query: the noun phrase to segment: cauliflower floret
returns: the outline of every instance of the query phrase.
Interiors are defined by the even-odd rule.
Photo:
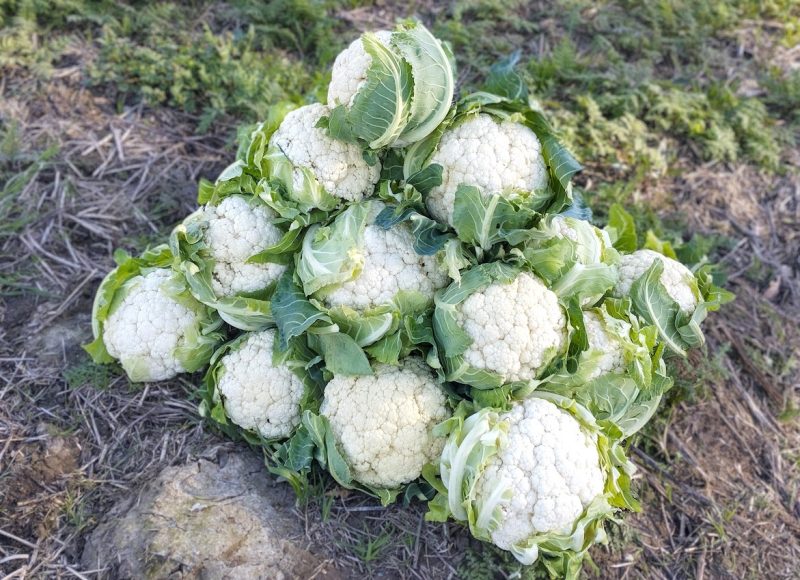
[[[693,311],[697,305],[697,299],[690,284],[694,277],[691,271],[681,263],[649,249],[642,249],[627,255],[622,255],[619,270],[619,280],[613,291],[615,297],[625,297],[629,295],[633,283],[647,271],[656,259],[661,260],[664,266],[660,279],[668,294],[679,306],[682,312],[689,313]]]
[[[400,367],[379,364],[372,376],[336,377],[327,384],[320,413],[327,418],[345,459],[353,470],[354,478],[361,483],[381,488],[395,488],[419,477],[423,466],[438,457],[445,441],[434,436],[431,429],[449,416],[445,394],[436,382],[430,370],[420,358],[407,358]]]
[[[533,379],[542,368],[550,362],[557,352],[563,350],[567,340],[567,322],[556,295],[545,286],[538,278],[523,272],[510,284],[495,282],[482,291],[471,295],[457,307],[456,320],[473,341],[464,354],[465,361],[474,368],[485,369],[501,374],[505,382]]]
[[[595,312],[584,312],[584,322],[588,340],[588,347],[587,353],[591,353],[597,357],[595,361],[596,366],[587,377],[587,382],[608,373],[618,373],[625,370],[624,352],[618,338],[608,333],[600,317]]]
[[[109,354],[120,362],[130,378],[135,381],[152,381],[167,380],[186,370],[175,354],[176,349],[186,346],[186,336],[199,333],[197,312],[172,298],[163,289],[173,274],[169,269],[157,269],[126,282],[131,289],[108,317],[104,325],[103,342]]]
[[[288,113],[270,141],[270,146],[278,147],[295,167],[292,173],[292,187],[299,189],[303,186],[303,175],[299,168],[303,167],[310,170],[326,191],[332,195],[350,201],[358,201],[371,194],[380,176],[380,163],[369,166],[363,158],[360,147],[356,144],[335,140],[327,135],[324,129],[316,127],[320,118],[330,113],[329,109],[321,104],[311,104]]]
[[[285,265],[271,263],[261,264],[250,264],[246,263],[250,257],[277,243],[281,239],[282,233],[272,222],[275,213],[266,206],[251,206],[243,196],[234,195],[226,198],[216,206],[209,205],[204,208],[204,218],[207,225],[203,235],[210,252],[210,256],[214,262],[212,273],[212,288],[217,296],[231,296],[244,292],[253,292],[264,289],[280,277],[286,269]]]
[[[333,108],[340,104],[351,106],[358,92],[365,83],[368,69],[372,62],[372,56],[365,51],[362,38],[358,38],[337,56],[333,64],[331,79],[328,90],[327,102],[329,107]],[[388,47],[391,39],[391,31],[381,30],[374,33],[378,39],[383,45]]]
[[[236,349],[226,354],[220,362],[223,368],[217,387],[224,398],[224,407],[231,420],[242,428],[254,430],[266,438],[288,438],[300,422],[300,404],[304,391],[304,383],[286,366],[273,364],[273,351],[276,335],[274,329],[250,334]]]
[[[478,479],[476,489],[476,497],[487,497],[499,486],[514,490],[511,500],[500,505],[501,516],[498,527],[491,532],[492,540],[497,546],[506,550],[536,534],[551,532],[569,534],[574,522],[591,502],[604,491],[604,476],[600,463],[595,437],[585,432],[575,418],[549,401],[537,398],[530,398],[516,405],[500,418],[510,425],[505,442]]]
[[[426,199],[428,210],[436,220],[452,224],[456,190],[460,184],[477,186],[485,197],[513,190],[531,191],[545,187],[548,178],[539,140],[533,131],[524,125],[509,121],[499,121],[486,114],[480,114],[444,133],[437,149],[430,161],[443,167],[442,184],[431,190]]]
[[[413,248],[414,236],[403,223],[388,230],[375,225],[367,225],[364,234],[364,244],[361,250],[363,254],[363,268],[359,276],[341,285],[325,297],[326,304],[331,307],[346,306],[359,311],[389,303],[399,291],[416,291],[432,299],[436,290],[445,286],[449,279],[445,269],[439,265],[434,255],[418,255]],[[382,208],[383,204],[374,204],[378,208]]]
[[[556,236],[560,238],[565,238],[574,242],[578,241],[578,231],[570,225],[565,217],[556,214],[552,219],[551,224]]]

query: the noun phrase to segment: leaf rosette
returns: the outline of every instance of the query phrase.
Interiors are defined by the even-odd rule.
[[[116,358],[109,353],[104,337],[108,320],[121,308],[125,308],[126,299],[139,291],[145,277],[152,273],[167,272],[159,286],[159,292],[167,299],[187,309],[192,315],[192,323],[180,329],[181,336],[168,356],[177,361],[184,372],[194,372],[204,367],[210,359],[215,349],[223,339],[222,321],[216,311],[197,301],[191,294],[183,276],[170,270],[174,257],[167,245],[161,245],[146,251],[139,257],[134,257],[119,249],[113,254],[117,266],[105,276],[96,293],[92,311],[92,327],[94,340],[83,347],[96,363],[105,364],[115,362]],[[123,357],[122,363],[129,378],[133,381],[152,380],[148,361],[141,357]],[[135,343],[139,340],[137,334],[128,338]],[[134,333],[139,329],[131,328],[129,333]],[[151,337],[162,340],[166,337]]]
[[[514,483],[507,479],[484,481],[497,457],[506,452],[513,420],[510,411],[489,407],[477,408],[464,401],[451,418],[438,426],[438,434],[447,438],[440,462],[426,467],[423,475],[438,493],[430,502],[426,519],[433,521],[446,521],[449,517],[467,524],[473,536],[484,541],[493,542],[493,534],[519,505],[511,503],[515,493]],[[625,455],[618,432],[610,434],[601,428],[590,411],[575,401],[558,394],[535,391],[526,400],[538,399],[551,403],[574,419],[579,425],[581,433],[594,443],[603,481],[600,492],[584,506],[567,530],[534,533],[510,545],[510,551],[522,563],[531,564],[539,558],[553,571],[559,571],[562,576],[575,577],[588,547],[606,539],[603,523],[612,517],[619,508],[638,509],[639,505],[632,495],[630,485],[635,468]],[[525,400],[513,404],[525,406]]]

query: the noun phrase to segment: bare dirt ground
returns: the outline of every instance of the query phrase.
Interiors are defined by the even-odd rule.
[[[89,364],[79,345],[91,335],[89,314],[96,285],[111,266],[111,250],[120,244],[137,245],[166,230],[193,208],[197,178],[214,176],[233,154],[226,126],[204,137],[194,136],[192,119],[170,110],[137,107],[118,113],[112,103],[80,86],[79,65],[65,66],[47,87],[34,87],[27,78],[4,78],[0,86],[0,117],[16,123],[20,148],[33,158],[55,145],[12,201],[22,228],[0,239],[0,282],[6,289],[0,301],[0,578],[105,577],[108,571],[79,569],[84,539],[115,500],[139,487],[164,467],[181,463],[221,441],[204,429],[195,412],[193,377],[138,388],[113,373],[104,374]],[[707,322],[708,349],[677,365],[680,387],[648,432],[629,452],[640,469],[637,485],[644,512],[624,516],[626,526],[612,529],[610,545],[591,552],[601,578],[800,578],[800,429],[796,412],[800,387],[800,289],[797,260],[800,253],[800,184],[795,157],[793,174],[770,176],[746,166],[696,166],[647,193],[660,215],[684,214],[694,232],[727,234],[737,242],[721,259],[738,300]],[[458,527],[424,524],[421,510],[381,509],[369,500],[346,496],[336,498],[325,522],[319,504],[297,508],[306,521],[309,540],[323,546],[348,569],[363,576],[439,578],[463,576],[462,553],[479,559],[480,551]],[[487,577],[504,577],[503,571],[490,569]],[[760,274],[767,266],[773,274],[768,280]]]

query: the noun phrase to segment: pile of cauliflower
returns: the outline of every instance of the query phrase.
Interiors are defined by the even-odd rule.
[[[115,267],[98,288],[93,311],[94,341],[85,347],[98,363],[118,362],[132,381],[158,381],[205,370],[198,392],[201,414],[226,433],[263,448],[270,471],[305,493],[312,473],[327,471],[337,484],[375,496],[383,502],[427,500],[429,521],[462,521],[475,537],[509,551],[525,565],[540,560],[553,576],[574,576],[588,547],[605,539],[603,523],[620,509],[638,509],[630,485],[633,467],[625,454],[625,442],[648,422],[672,383],[663,360],[703,344],[703,318],[733,297],[714,285],[708,265],[688,267],[677,260],[682,251],[648,233],[642,248],[631,215],[614,205],[604,227],[597,226],[570,181],[581,166],[559,142],[508,60],[492,68],[483,91],[455,98],[455,62],[449,47],[417,22],[403,22],[396,29],[363,34],[335,59],[326,103],[280,103],[252,132],[239,157],[213,182],[201,181],[197,210],[174,229],[168,242],[135,257],[118,250]]]

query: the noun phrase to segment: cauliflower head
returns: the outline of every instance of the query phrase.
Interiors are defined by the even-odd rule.
[[[438,457],[445,442],[432,434],[433,427],[450,416],[444,392],[436,382],[433,373],[420,358],[411,357],[404,360],[400,366],[379,365],[372,376],[337,376],[326,385],[320,413],[327,418],[343,455],[353,471],[354,479],[366,485],[387,489],[396,488],[419,477],[424,465]]]
[[[259,264],[247,263],[248,258],[279,242],[283,233],[271,222],[275,215],[271,209],[264,205],[251,205],[243,196],[233,195],[224,199],[217,205],[207,205],[202,212],[206,226],[203,236],[214,264],[212,272],[212,288],[217,296],[231,296],[241,293],[255,292],[264,289],[279,278],[286,269],[285,265],[271,263]]]
[[[367,81],[367,72],[372,62],[372,56],[365,51],[362,38],[358,38],[337,56],[334,62],[327,97],[328,107],[332,108],[340,104],[351,106],[357,94]],[[393,33],[387,30],[381,30],[373,33],[383,45],[388,47]]]
[[[613,250],[613,245],[607,232],[594,226],[587,221],[557,214],[546,220],[548,231],[557,238],[568,239],[575,243],[577,249],[580,262],[587,265],[603,262],[604,254]]]
[[[358,201],[371,194],[380,176],[380,164],[376,162],[372,167],[363,159],[361,149],[357,144],[336,140],[327,135],[324,129],[316,126],[320,118],[330,113],[329,108],[321,104],[311,104],[289,112],[271,138],[269,147],[277,147],[295,167],[292,171],[292,187],[299,190],[303,187],[305,179],[301,167],[309,170],[325,190],[333,196],[349,201]]]
[[[514,190],[532,191],[545,187],[548,181],[548,176],[542,153],[541,143],[535,133],[524,125],[506,120],[500,121],[487,114],[478,114],[444,133],[437,149],[429,161],[443,167],[442,184],[432,189],[426,198],[427,208],[433,218],[452,225],[456,190],[461,184],[476,186],[485,197],[504,194]]]
[[[289,437],[300,421],[304,384],[287,366],[273,363],[273,349],[276,339],[276,331],[272,329],[247,335],[246,339],[220,359],[221,371],[218,376],[217,388],[224,401],[224,408],[231,421],[245,429],[254,430],[267,439]]]
[[[588,340],[588,350],[581,354],[582,359],[588,355],[592,357],[594,362],[594,367],[588,374],[585,380],[590,381],[605,374],[625,372],[625,352],[619,336],[608,332],[602,318],[595,312],[587,311],[583,314],[585,328]],[[630,325],[621,321],[617,321],[621,324],[625,324],[629,330]]]
[[[619,269],[619,280],[613,291],[615,297],[625,297],[629,295],[634,282],[644,274],[656,260],[660,260],[664,267],[660,280],[669,296],[678,304],[682,312],[691,313],[697,307],[698,299],[693,288],[694,275],[688,268],[679,262],[649,249],[642,249],[621,257]]]
[[[191,299],[177,300],[168,293],[168,286],[173,275],[170,269],[160,268],[126,281],[124,297],[112,307],[104,326],[102,340],[109,354],[119,361],[132,381],[153,381],[166,380],[188,370],[180,351],[191,348],[192,339],[200,334],[200,304]]]
[[[510,283],[494,282],[482,291],[473,293],[457,307],[456,320],[473,341],[462,356],[471,367],[492,371],[502,376],[504,382],[534,379],[539,371],[549,363],[557,353],[565,348],[568,336],[566,317],[555,293],[549,290],[542,281],[530,274],[522,272]]]
[[[516,405],[499,419],[508,425],[507,434],[498,451],[489,461],[476,483],[475,495],[479,498],[491,496],[496,489],[513,489],[510,501],[499,504],[499,523],[491,533],[491,539],[498,547],[508,550],[536,534],[549,533],[570,534],[575,521],[592,501],[604,493],[605,477],[600,461],[595,435],[587,433],[573,416],[549,401],[538,398],[530,398]]]
[[[404,222],[387,230],[374,224],[375,218],[384,206],[382,203],[373,203],[370,212],[370,223],[365,227],[363,244],[355,251],[361,255],[357,258],[363,263],[361,271],[355,278],[342,284],[334,290],[326,295],[324,301],[329,307],[344,306],[360,311],[389,303],[399,291],[409,291],[418,292],[432,300],[436,290],[447,285],[449,278],[445,268],[440,265],[435,255],[418,255],[413,247],[414,236]]]

